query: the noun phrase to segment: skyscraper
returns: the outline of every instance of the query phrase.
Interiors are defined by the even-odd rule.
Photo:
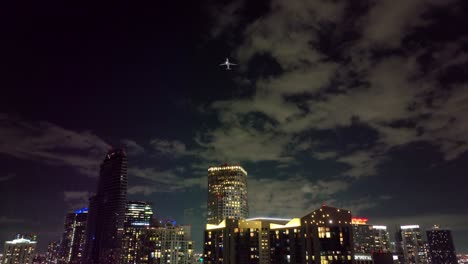
[[[88,208],[83,208],[67,214],[65,218],[64,231],[60,245],[58,263],[75,264],[80,264],[84,253],[85,234],[88,212]]]
[[[49,264],[54,264],[58,263],[59,253],[60,245],[60,241],[53,241],[48,244],[46,255],[46,263]]]
[[[433,229],[426,232],[428,240],[429,248],[429,252],[432,263],[457,264],[457,259],[451,231],[446,229],[441,229],[436,225]]]
[[[373,225],[367,224],[368,218],[362,218],[353,217],[352,221],[355,253],[370,254],[377,252],[387,252],[390,250],[389,240],[389,236],[386,226]]]
[[[423,240],[422,239],[421,233],[419,225],[406,225],[400,227],[401,233],[401,244],[405,261],[406,264],[426,264],[428,263]]]
[[[33,259],[37,243],[38,242],[23,238],[18,238],[11,241],[6,241],[4,247],[4,251],[2,264],[31,264]]]
[[[166,222],[159,226],[152,226],[144,229],[140,238],[138,241],[137,264],[156,264],[167,263],[188,264],[193,263],[193,241],[191,241],[191,226],[179,226],[175,225],[175,222]]]
[[[96,195],[90,199],[90,203],[86,235],[86,241],[85,258],[84,263],[89,264],[117,264],[121,263],[122,249],[122,238],[124,229],[124,225],[126,205],[127,179],[127,157],[125,152],[120,149],[112,149],[107,154],[101,165],[97,191]]]
[[[123,247],[123,263],[133,264],[140,263],[137,257],[140,246],[139,242],[143,233],[144,229],[148,228],[153,215],[151,204],[147,202],[135,201],[128,201],[126,209],[124,226]]]
[[[235,219],[244,219],[248,217],[247,183],[247,172],[240,166],[231,166],[226,164],[218,167],[210,167],[208,170],[208,188],[207,211],[207,223],[217,225],[226,218]]]

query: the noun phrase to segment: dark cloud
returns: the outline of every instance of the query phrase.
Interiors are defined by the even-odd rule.
[[[85,207],[88,207],[89,203],[89,199],[91,195],[91,193],[87,191],[64,191],[64,200],[68,205],[70,209],[77,209]]]
[[[169,140],[157,139],[151,139],[150,143],[156,152],[164,155],[168,155],[177,156],[187,154],[187,152],[186,147],[184,143],[177,140]]]
[[[136,156],[144,153],[145,151],[144,147],[140,145],[136,142],[134,140],[124,139],[125,140],[121,140],[121,142],[125,148],[128,155]]]
[[[51,123],[42,121],[38,122],[34,122],[22,119],[19,117],[6,114],[0,114],[0,153],[22,159],[40,162],[46,162],[50,164],[61,166],[71,166],[84,175],[97,176],[98,166],[101,157],[110,147],[106,142],[91,132],[87,131],[77,132],[63,128]]]

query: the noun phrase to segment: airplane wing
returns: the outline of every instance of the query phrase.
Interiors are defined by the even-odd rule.
[[[219,64],[219,66],[223,66],[227,64],[225,63],[221,63],[223,64]]]
[[[230,63],[228,64],[232,65],[236,65],[238,64]]]

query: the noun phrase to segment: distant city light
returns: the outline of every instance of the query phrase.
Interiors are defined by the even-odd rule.
[[[352,224],[364,225],[367,224],[368,218],[361,218],[353,217],[352,220]]]
[[[401,226],[401,229],[412,229],[419,228],[419,225],[404,225],[406,226]]]

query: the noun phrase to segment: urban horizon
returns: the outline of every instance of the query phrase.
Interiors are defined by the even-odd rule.
[[[352,228],[346,224],[316,220],[309,214],[325,206],[349,210],[352,216],[369,219],[368,225],[386,226],[391,240],[403,240],[400,226],[419,226],[420,230],[403,234],[417,241],[414,252],[406,251],[406,258],[426,260],[429,241],[455,241],[457,253],[468,252],[468,194],[465,181],[468,165],[468,44],[468,2],[461,0],[291,0],[157,1],[147,3],[96,3],[91,6],[84,3],[8,3],[2,9],[0,34],[3,38],[0,107],[0,217],[0,243],[13,240],[18,233],[36,239],[38,243],[8,243],[8,250],[34,250],[41,252],[62,248],[70,253],[62,259],[85,258],[87,262],[116,261],[125,254],[124,261],[175,258],[198,252],[215,262],[225,257],[220,249],[229,244],[226,257],[237,262],[232,252],[245,250],[246,243],[252,243],[250,259],[266,261],[349,261],[353,253]],[[157,225],[148,215],[167,220],[164,226],[145,231],[143,227]],[[382,237],[381,232],[364,228],[365,237]],[[452,231],[426,234],[435,224]],[[252,219],[261,218],[296,219],[289,225],[280,220]],[[337,214],[338,221],[350,222],[348,214]],[[441,243],[445,251],[451,253],[451,242]],[[87,207],[89,213],[77,215],[73,212]],[[214,228],[211,235],[206,232],[206,223]],[[74,229],[80,236],[63,235]],[[111,149],[125,149],[123,153],[112,153]],[[172,254],[159,255],[163,249]],[[180,247],[181,253],[169,248]]]

